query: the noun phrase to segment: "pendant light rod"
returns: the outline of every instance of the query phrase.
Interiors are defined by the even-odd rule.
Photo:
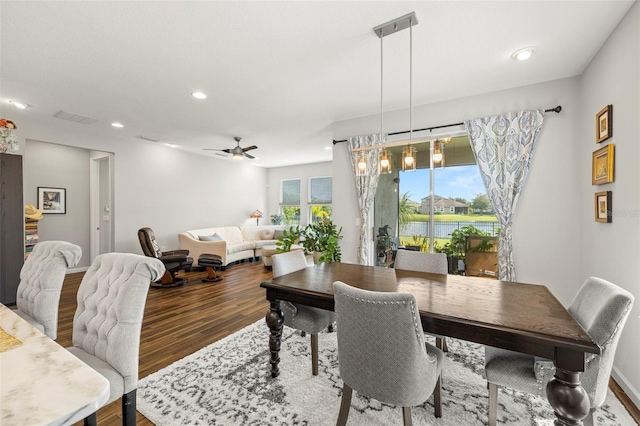
[[[413,132],[417,132],[430,131],[443,128],[459,126],[464,125],[464,122],[455,123],[444,125],[428,127],[414,130]],[[553,108],[545,109],[544,112],[551,112],[560,113],[562,109],[560,105]],[[399,131],[397,132],[389,133],[386,135],[391,136],[409,133],[409,131]],[[343,143],[348,141],[345,139],[343,140],[333,140],[333,144]]]

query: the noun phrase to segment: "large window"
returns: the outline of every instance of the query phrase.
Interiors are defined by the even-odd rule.
[[[283,217],[283,224],[288,225],[300,225],[300,179],[295,179],[293,180],[285,180],[281,181],[280,200],[280,213]]]
[[[325,218],[331,218],[332,214],[332,177],[317,177],[309,179],[308,201],[309,209],[309,223],[319,221]]]

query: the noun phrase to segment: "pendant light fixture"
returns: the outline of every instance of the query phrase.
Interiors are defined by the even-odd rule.
[[[368,172],[367,164],[364,151],[361,151],[357,162],[356,165],[356,176],[367,176]]]
[[[368,173],[368,165],[363,151],[367,151],[373,149],[382,149],[379,158],[379,165],[378,169],[379,173],[391,173],[392,169],[391,152],[387,151],[387,147],[407,144],[402,154],[402,171],[416,171],[416,155],[417,151],[413,144],[427,140],[412,140],[412,133],[412,50],[412,26],[419,24],[415,12],[412,12],[408,14],[373,28],[374,32],[381,39],[381,98],[380,129],[378,145],[366,146],[351,149],[351,152],[360,152],[355,167],[355,172],[356,176],[366,176]],[[410,136],[409,141],[395,142],[387,144],[383,144],[384,137],[383,124],[383,38],[407,28],[410,28],[410,65],[409,69],[410,87],[409,105],[410,115]]]
[[[435,142],[434,149],[433,161],[436,163],[440,163],[441,160],[442,162],[443,156],[441,144],[441,143],[439,140]]]

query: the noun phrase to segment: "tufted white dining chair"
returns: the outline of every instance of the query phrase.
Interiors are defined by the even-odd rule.
[[[404,250],[397,251],[394,263],[394,268],[398,269],[439,274],[448,274],[448,264],[446,255],[443,253],[434,253]],[[436,346],[440,349],[446,352],[448,351],[444,336],[434,335],[436,338]]]
[[[63,241],[43,241],[36,244],[21,269],[16,301],[17,309],[16,313],[37,329],[41,331],[53,340],[57,339],[58,311],[61,291],[67,269],[76,266],[83,252],[79,246]]]
[[[333,284],[337,326],[338,358],[340,375],[343,381],[343,392],[337,425],[345,425],[349,414],[352,390],[381,402],[402,407],[405,426],[412,424],[411,407],[425,402],[434,393],[435,417],[441,417],[441,400],[440,377],[444,356],[441,350],[425,342],[416,300],[412,294],[404,293],[375,292],[356,288],[338,281]]]
[[[593,412],[604,403],[617,345],[623,328],[633,304],[634,298],[628,291],[600,278],[590,277],[582,286],[567,309],[601,350],[601,354],[588,354],[586,360],[585,371],[580,374],[580,381],[588,395],[591,409],[589,414],[585,420],[586,424],[593,424]],[[495,426],[497,419],[497,402],[498,386],[504,386],[527,393],[545,396],[547,383],[554,377],[555,371],[554,361],[487,346],[485,350],[485,370],[489,391],[489,426]]]
[[[284,325],[311,334],[312,375],[318,375],[318,333],[330,326],[335,322],[335,316],[334,312],[299,304],[295,304],[287,301],[281,301],[281,308],[284,314]],[[272,269],[274,278],[306,268],[309,265],[302,249],[293,251],[272,255]]]
[[[122,397],[123,425],[136,425],[136,394],[138,374],[140,335],[146,300],[150,284],[160,278],[166,272],[163,264],[159,259],[126,253],[108,253],[96,257],[84,276],[77,293],[77,308],[73,321],[73,347],[67,348],[71,353],[104,376],[110,382],[110,395],[106,405]],[[85,424],[95,424],[96,413],[85,419]]]

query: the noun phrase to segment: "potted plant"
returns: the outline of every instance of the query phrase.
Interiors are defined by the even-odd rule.
[[[276,244],[277,249],[276,250],[277,253],[282,253],[291,251],[292,245],[299,243],[304,230],[298,226],[294,226],[283,230],[283,236],[278,238]]]
[[[342,228],[338,229],[328,217],[321,220],[310,224],[305,227],[301,237],[301,243],[307,252],[314,252],[314,262],[341,262],[341,251],[339,241]]]
[[[283,216],[279,214],[274,214],[270,216],[270,219],[273,225],[279,225],[281,224],[283,220]]]

